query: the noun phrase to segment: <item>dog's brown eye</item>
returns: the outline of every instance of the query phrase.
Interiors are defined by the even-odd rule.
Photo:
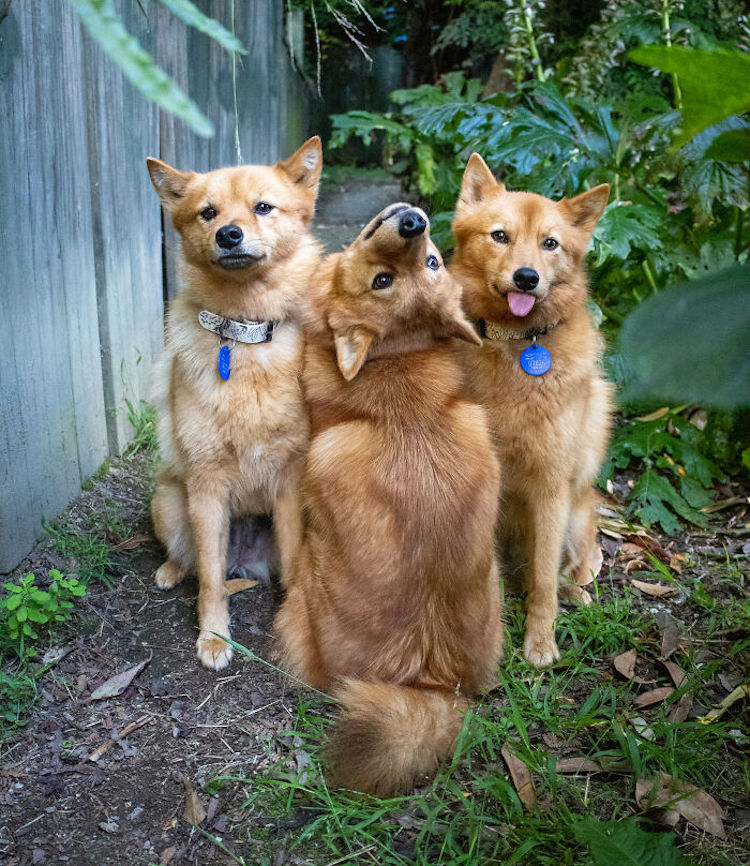
[[[543,247],[548,250],[554,250],[559,246],[559,242],[555,239],[550,237],[545,239],[543,243]]]
[[[497,230],[493,232],[491,236],[493,240],[499,243],[509,243],[510,240],[507,234],[502,230]]]
[[[265,202],[261,201],[255,205],[254,209],[254,213],[261,215],[269,214],[275,207]]]
[[[429,255],[426,261],[427,267],[433,270],[439,269],[440,265],[438,260],[435,255]]]
[[[217,213],[215,209],[210,206],[206,206],[200,213],[201,218],[206,221],[209,221],[216,217]]]
[[[389,288],[392,284],[394,278],[392,274],[385,272],[377,274],[372,283],[372,288],[378,290]]]

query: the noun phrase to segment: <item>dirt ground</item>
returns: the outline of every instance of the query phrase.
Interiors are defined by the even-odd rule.
[[[151,533],[148,505],[151,481],[147,456],[140,456],[115,461],[91,489],[76,500],[65,519],[67,527],[88,527],[95,518],[101,524],[115,510],[119,527],[127,527],[126,538],[109,535],[112,587],[92,579],[71,628],[63,631],[48,656],[52,667],[38,682],[39,697],[26,725],[0,745],[0,865],[5,866],[146,864],[228,864],[235,861],[185,819],[187,809],[208,812],[201,826],[231,850],[232,839],[243,838],[243,856],[248,860],[249,819],[268,829],[273,822],[240,810],[249,788],[240,780],[222,788],[217,797],[209,797],[201,787],[216,775],[250,778],[271,761],[290,760],[291,751],[283,735],[295,722],[298,691],[274,670],[237,653],[229,668],[217,674],[201,668],[195,657],[197,583],[189,579],[168,593],[157,590],[152,576],[163,555]],[[279,598],[274,582],[258,585],[230,598],[233,638],[263,658],[274,657],[270,629]],[[54,567],[74,573],[77,564],[61,556],[49,541],[39,545],[15,573],[44,575]],[[92,693],[109,678],[146,663],[120,695],[97,700]],[[273,864],[304,863],[286,848],[287,833],[294,831],[293,819],[271,828],[279,834]],[[618,544],[604,538],[605,569],[615,566]],[[709,552],[715,542],[709,538],[700,542]],[[729,542],[733,548],[744,542],[739,539]]]
[[[5,866],[54,863],[87,864],[217,863],[233,862],[181,818],[191,790],[216,775],[252,775],[272,756],[274,739],[287,728],[296,708],[296,694],[273,671],[240,656],[220,675],[202,668],[195,659],[196,584],[189,580],[168,594],[157,590],[151,575],[162,559],[157,543],[149,539],[136,550],[113,553],[117,583],[110,589],[92,581],[76,621],[76,633],[63,634],[59,652],[66,654],[39,683],[40,697],[26,727],[4,746],[0,784],[0,862]],[[83,494],[71,511],[72,518],[132,497],[134,487],[142,498],[132,503],[126,521],[134,538],[151,534],[142,464],[133,460],[129,466],[115,466],[94,491]],[[231,599],[233,636],[265,658],[271,655],[269,631],[276,603],[273,585],[260,585]],[[243,800],[236,785],[225,790],[219,799],[202,798],[209,815],[205,828],[219,837],[232,822],[231,808]],[[118,697],[92,701],[92,692],[108,678],[146,661],[146,666]],[[39,573],[68,565],[46,544],[41,544],[18,571]],[[94,762],[91,753],[111,740],[113,745]],[[125,737],[117,736],[132,725],[139,726]]]

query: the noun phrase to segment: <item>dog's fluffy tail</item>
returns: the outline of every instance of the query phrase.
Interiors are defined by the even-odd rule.
[[[342,715],[334,725],[328,752],[328,761],[334,784],[382,797],[394,795],[412,788],[436,772],[439,762],[453,754],[456,738],[461,729],[468,703],[463,697],[446,690],[410,687],[381,682],[349,680],[336,695],[343,707]]]

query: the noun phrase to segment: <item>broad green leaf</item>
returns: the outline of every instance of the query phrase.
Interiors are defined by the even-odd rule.
[[[418,142],[416,149],[416,154],[418,170],[418,183],[420,191],[423,195],[428,195],[436,191],[437,187],[435,175],[435,160],[433,150],[428,143]]]
[[[688,866],[689,862],[675,846],[674,833],[648,833],[642,830],[634,817],[618,821],[602,822],[595,818],[586,818],[573,825],[573,834],[578,842],[587,846],[591,853],[594,866]]]
[[[185,121],[196,134],[205,137],[212,137],[215,129],[209,119],[203,115],[199,108],[155,62],[139,43],[126,29],[111,0],[71,0],[73,7],[90,35],[113,61],[118,64],[129,81],[149,100],[154,102],[165,111],[174,115]]]
[[[206,15],[190,0],[158,0],[162,4],[188,25],[209,36],[229,52],[247,53],[241,41],[218,22]]]
[[[18,608],[22,601],[22,596],[18,594],[11,595],[5,600],[4,605],[7,609],[7,610],[12,611]]]
[[[638,306],[625,320],[620,336],[620,346],[634,373],[634,379],[626,386],[625,400],[650,398],[672,402],[690,402],[723,408],[750,406],[750,355],[747,351],[747,339],[750,332],[750,265],[741,265],[705,278],[667,288]]]
[[[646,469],[636,481],[630,496],[629,509],[643,525],[650,526],[660,524],[665,534],[672,535],[680,529],[680,523],[664,503],[668,503],[673,507],[679,496],[671,485],[668,480],[651,469]]]
[[[750,160],[750,128],[730,130],[723,133],[716,138],[706,151],[706,156],[712,159],[731,163],[742,162]]]
[[[610,257],[626,260],[632,250],[644,249],[650,252],[662,248],[657,231],[665,214],[655,205],[638,204],[627,204],[617,201],[608,204],[594,231],[593,242],[597,266]]]
[[[629,52],[629,58],[635,62],[678,75],[683,97],[683,112],[681,129],[675,143],[681,145],[706,127],[728,116],[750,111],[750,55],[725,51],[703,51],[677,46],[638,46]]]

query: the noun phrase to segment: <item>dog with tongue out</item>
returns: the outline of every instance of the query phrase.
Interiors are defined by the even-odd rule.
[[[583,265],[588,242],[608,200],[609,186],[605,183],[575,197],[556,201],[531,193],[509,191],[496,180],[480,155],[474,152],[466,167],[452,227],[458,241],[450,271],[463,287],[463,307],[482,335],[482,348],[466,350],[473,397],[484,406],[503,471],[496,538],[502,571],[511,587],[523,588],[527,593],[524,656],[537,667],[548,666],[559,658],[554,631],[559,596],[587,603],[591,597],[582,587],[591,582],[601,568],[601,552],[596,541],[594,480],[604,456],[610,429],[611,389],[599,370],[603,344],[586,308],[588,288]]]

